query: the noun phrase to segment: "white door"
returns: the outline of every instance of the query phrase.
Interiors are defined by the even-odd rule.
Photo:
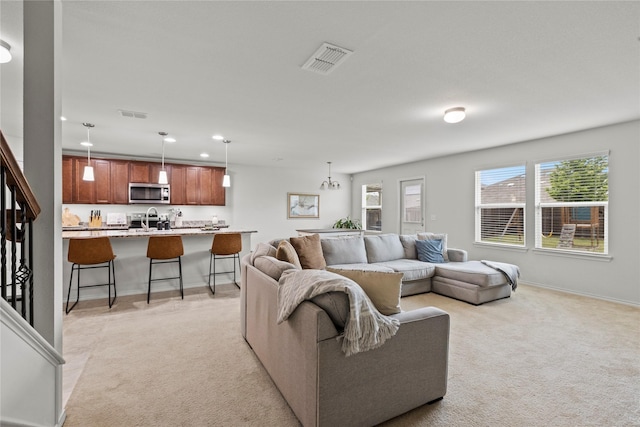
[[[424,179],[415,179],[411,180],[401,181],[401,199],[400,203],[401,215],[401,234],[413,234],[425,231],[424,226]]]

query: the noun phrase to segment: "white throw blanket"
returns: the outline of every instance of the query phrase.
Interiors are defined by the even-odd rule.
[[[321,294],[333,291],[344,292],[348,295],[350,303],[350,314],[344,329],[342,350],[347,356],[379,347],[389,338],[395,335],[399,327],[399,320],[382,315],[374,306],[361,287],[350,279],[328,271],[306,269],[304,270],[289,270],[284,272],[279,280],[278,297],[278,324],[285,322],[300,303]]]
[[[520,275],[519,267],[515,265],[511,264],[492,261],[485,260],[481,260],[482,263],[502,273],[505,277],[511,286],[513,291],[515,291],[517,287],[518,283],[518,279]]]

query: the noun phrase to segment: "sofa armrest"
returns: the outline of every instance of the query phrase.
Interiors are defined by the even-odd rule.
[[[448,313],[438,308],[429,306],[431,307],[423,307],[407,311],[403,311],[400,313],[389,316],[390,317],[398,319],[400,321],[401,325],[407,323],[420,321],[442,315],[448,316]]]
[[[446,394],[448,370],[448,348],[450,317],[446,312],[434,307],[425,307],[390,316],[400,320],[401,324],[397,333],[379,348],[345,357],[340,348],[341,340],[330,339],[319,343],[318,364],[319,368],[318,417],[317,422],[302,420],[303,425],[329,426],[334,425],[375,425],[431,401],[442,397]]]
[[[468,259],[468,255],[467,251],[462,249],[448,248],[447,252],[449,259],[449,261],[454,262],[466,262]]]

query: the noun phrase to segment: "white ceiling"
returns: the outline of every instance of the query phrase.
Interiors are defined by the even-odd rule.
[[[63,149],[80,150],[87,133],[81,122],[96,124],[91,134],[94,152],[159,157],[162,146],[157,131],[167,131],[179,141],[166,147],[167,159],[201,161],[200,152],[209,152],[211,162],[224,163],[224,144],[210,138],[217,132],[230,139],[229,163],[285,167],[324,168],[330,160],[334,172],[351,173],[443,155],[491,147],[640,118],[640,2],[583,2],[277,1],[66,1],[62,2],[63,38],[63,116]],[[16,2],[2,2],[2,38],[14,45],[15,60],[2,66],[2,126],[5,133],[21,136],[20,105],[11,100],[21,93],[6,82],[18,77],[22,66],[21,23],[12,21]],[[300,69],[324,41],[355,51],[353,55],[327,76]],[[456,106],[467,107],[467,119],[457,125],[442,121],[443,110]],[[118,109],[149,113],[145,120],[119,117]]]

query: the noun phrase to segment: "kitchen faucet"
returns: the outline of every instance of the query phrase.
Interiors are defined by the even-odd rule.
[[[146,222],[141,221],[141,225],[144,230],[148,231],[149,229],[149,214],[152,210],[155,211],[157,217],[159,214],[156,208],[155,207],[151,207],[147,210],[146,215]]]

